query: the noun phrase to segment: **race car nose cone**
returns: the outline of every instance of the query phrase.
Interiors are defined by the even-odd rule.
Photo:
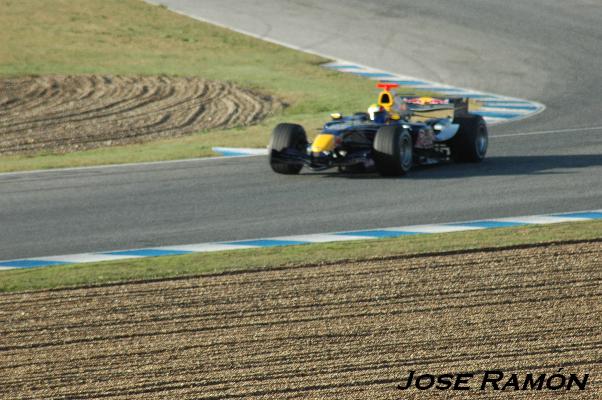
[[[331,134],[319,134],[312,143],[311,150],[313,153],[317,153],[326,152],[334,150],[335,144],[335,136]]]

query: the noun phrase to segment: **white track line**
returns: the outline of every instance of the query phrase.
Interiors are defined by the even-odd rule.
[[[248,155],[224,156],[204,157],[188,158],[184,159],[168,160],[134,163],[112,164],[93,166],[72,167],[66,168],[54,168],[24,171],[4,172],[0,173],[0,177],[12,175],[20,175],[44,173],[63,172],[115,168],[125,168],[143,166],[150,166],[174,163],[182,163],[199,162],[219,160],[225,160],[235,158],[244,158],[257,156],[261,154],[250,154]]]
[[[404,231],[420,233],[443,233],[458,232],[472,230],[479,230],[485,228],[478,227],[466,226],[462,226],[456,225],[456,226],[441,224],[440,225],[434,224],[428,225],[419,225],[399,227],[387,228],[380,229],[386,231]]]
[[[529,216],[527,217],[518,217],[510,218],[512,217],[494,219],[497,221],[504,222],[513,222],[538,225],[541,224],[551,224],[567,222],[584,221],[589,219],[585,218],[571,217],[547,216]]]
[[[109,254],[110,252],[84,253],[69,255],[41,257],[0,261],[0,270],[19,268],[33,268],[41,266],[51,266],[53,262],[61,262],[69,264],[116,260],[132,258],[141,258],[161,256],[160,251],[175,250],[173,251],[200,253],[231,250],[272,247],[275,243],[260,243],[277,241],[297,243],[321,243],[360,240],[376,240],[383,237],[388,237],[381,231],[399,231],[399,236],[409,233],[421,234],[482,230],[499,228],[504,226],[503,222],[519,224],[526,226],[593,220],[602,220],[598,214],[602,214],[602,210],[590,210],[527,216],[509,217],[450,223],[403,226],[351,231],[311,234],[254,239],[230,242],[220,242],[165,246],[128,250],[119,250],[114,252],[123,252],[123,254]],[[32,265],[26,266],[27,262],[33,263],[45,261],[51,263],[46,265]],[[138,254],[133,254],[134,250],[138,251]],[[162,254],[166,256],[173,254]],[[148,254],[144,254],[145,250]]]
[[[245,245],[247,246],[229,244],[213,243],[202,243],[200,244],[178,245],[156,247],[153,249],[162,250],[191,251],[192,252],[213,252],[218,251],[237,250],[243,248],[255,248],[256,246]]]
[[[334,233],[325,233],[323,234],[312,234],[289,236],[282,236],[278,237],[270,238],[272,240],[295,241],[303,242],[316,243],[325,243],[343,241],[366,240],[366,236],[342,235],[338,235]]]
[[[32,258],[29,260],[49,261],[53,261],[71,263],[85,263],[96,262],[113,261],[126,259],[143,258],[139,256],[123,255],[117,255],[94,253],[80,253],[82,254],[64,255],[60,256],[42,257],[38,257]]]

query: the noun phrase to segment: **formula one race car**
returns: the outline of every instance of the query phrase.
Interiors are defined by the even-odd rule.
[[[432,164],[449,160],[460,162],[479,162],[484,159],[488,144],[488,133],[486,123],[482,117],[468,112],[468,100],[460,98],[407,97],[403,98],[391,91],[399,85],[391,83],[380,83],[376,86],[381,89],[377,103],[370,106],[367,112],[359,112],[347,117],[337,113],[331,114],[332,120],[325,124],[320,134],[309,144],[303,126],[286,123],[278,124],[273,131],[268,149],[270,166],[276,172],[282,174],[298,174],[304,165],[316,172],[337,166],[340,171],[352,171],[376,169],[382,176],[397,176],[406,174],[413,165]]]

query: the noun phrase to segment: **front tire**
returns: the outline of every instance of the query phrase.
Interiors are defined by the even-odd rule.
[[[301,152],[305,152],[308,144],[306,134],[304,128],[298,124],[281,123],[274,128],[268,150],[270,166],[275,173],[290,175],[299,174],[304,164],[299,163],[284,161],[279,157],[281,153],[287,150],[295,150]]]
[[[450,146],[452,159],[456,162],[462,162],[477,163],[482,161],[485,157],[488,146],[488,133],[486,124],[482,116],[473,114],[457,118],[453,121],[461,126],[455,136],[451,139]]]
[[[401,176],[406,174],[411,169],[413,162],[413,143],[411,134],[400,126],[389,125],[379,128],[376,134],[373,146],[373,150],[375,165],[378,172],[383,176]]]

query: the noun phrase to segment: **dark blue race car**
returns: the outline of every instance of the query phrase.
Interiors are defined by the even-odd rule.
[[[304,166],[316,171],[337,167],[341,171],[357,171],[374,169],[384,176],[398,176],[406,174],[413,165],[431,164],[449,160],[460,162],[479,162],[484,159],[488,145],[488,133],[486,123],[481,116],[469,113],[467,99],[444,99],[429,97],[400,97],[391,91],[398,85],[388,83],[381,83],[376,86],[381,88],[377,103],[370,106],[367,112],[360,112],[350,116],[343,116],[337,113],[331,115],[332,120],[325,124],[320,134],[310,144],[302,125],[284,123],[277,125],[273,131],[269,147],[269,159],[272,170],[281,174],[298,174]]]

